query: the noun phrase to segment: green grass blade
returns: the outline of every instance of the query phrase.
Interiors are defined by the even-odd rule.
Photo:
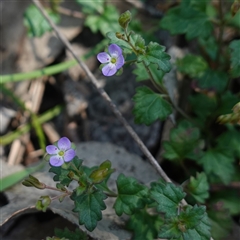
[[[1,181],[0,188],[0,192],[1,192],[14,185],[19,182],[30,174],[31,174],[43,168],[46,163],[47,162],[43,161],[41,163],[36,166],[32,167],[29,167],[22,170],[14,173],[2,178]]]
[[[4,146],[10,143],[15,139],[19,138],[22,135],[28,132],[31,128],[31,124],[24,124],[24,125],[15,131],[13,132],[11,132],[5,135],[0,137],[0,144]],[[60,114],[60,113],[63,108],[63,107],[58,105],[58,106],[55,107],[51,109],[39,116],[38,120],[39,124],[42,124],[48,121],[54,117]]]

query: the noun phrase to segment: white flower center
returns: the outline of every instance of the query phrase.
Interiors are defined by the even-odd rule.
[[[65,152],[62,150],[61,149],[58,153],[59,156],[62,157],[64,156]]]
[[[111,63],[115,64],[117,62],[117,58],[116,57],[112,57],[111,59]]]

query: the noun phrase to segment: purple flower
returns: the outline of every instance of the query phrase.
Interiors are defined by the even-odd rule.
[[[72,160],[75,156],[76,155],[75,150],[71,148],[71,144],[70,140],[66,137],[62,137],[57,143],[57,147],[56,145],[50,145],[46,147],[46,150],[47,152],[50,156],[50,163],[51,165],[56,167],[61,166],[64,162],[68,162]]]
[[[104,52],[99,53],[97,56],[97,58],[101,63],[106,64],[102,69],[102,72],[104,76],[110,76],[114,75],[117,71],[119,69],[124,65],[124,58],[122,54],[122,50],[119,46],[115,44],[111,44],[108,48],[110,55],[108,53]]]

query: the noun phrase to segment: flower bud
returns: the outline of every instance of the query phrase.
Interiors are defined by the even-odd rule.
[[[113,171],[114,173],[114,169],[111,169],[111,162],[108,160],[107,160],[101,164],[98,169],[94,170],[90,175],[89,177],[93,180],[94,183],[99,183],[106,179]]]
[[[240,0],[235,0],[231,7],[231,12],[232,16],[235,16],[240,9]]]
[[[50,204],[51,204],[51,198],[48,196],[41,196],[39,200],[37,202],[35,206],[37,210],[39,210],[45,212]]]
[[[131,13],[128,9],[127,11],[121,14],[118,21],[121,27],[125,29],[127,28],[129,23],[131,20]]]
[[[71,171],[66,175],[71,179],[73,179],[75,175],[76,174],[72,171]]]
[[[124,39],[125,35],[124,37],[124,34],[117,32],[115,33],[117,34],[115,34],[118,39]]]
[[[38,179],[31,175],[29,175],[29,177],[22,182],[23,185],[27,187],[34,187],[40,189],[45,189],[46,187],[46,185],[45,184],[40,182]]]

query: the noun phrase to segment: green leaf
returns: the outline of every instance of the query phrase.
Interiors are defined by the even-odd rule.
[[[213,36],[209,36],[207,39],[203,38],[198,38],[198,41],[200,45],[206,52],[213,61],[215,61],[217,56],[218,48],[218,44],[215,37]]]
[[[96,226],[98,221],[102,219],[102,210],[106,209],[106,206],[103,200],[105,200],[107,197],[102,191],[98,190],[94,190],[90,191],[89,189],[89,191],[85,193],[78,196],[74,195],[71,196],[72,200],[74,200],[75,208],[72,210],[79,213],[79,224],[81,225],[85,225],[86,229],[90,231],[94,230]]]
[[[212,90],[219,92],[223,92],[224,91],[226,86],[227,86],[228,80],[228,75],[224,72],[217,71],[209,69],[208,69],[197,79],[198,83],[198,86],[203,89]]]
[[[166,239],[183,240],[182,236],[182,232],[180,230],[178,226],[178,220],[176,216],[172,217],[170,217],[165,220],[165,224],[161,226],[161,228],[159,232],[158,237]]]
[[[197,157],[202,153],[199,149],[200,139],[200,132],[198,128],[194,127],[191,123],[186,120],[182,120],[177,126],[178,127],[173,128],[170,133],[170,140],[168,141],[163,142],[163,147],[165,151],[163,155],[166,158],[170,160],[181,160],[185,158],[195,159]]]
[[[133,113],[135,117],[135,122],[139,124],[143,123],[147,125],[151,124],[158,119],[163,120],[164,120],[172,113],[172,109],[171,105],[167,101],[163,99],[161,95],[153,92],[152,90],[147,87],[141,87],[137,88],[137,92],[133,98],[135,105],[133,111]]]
[[[104,36],[109,31],[114,31],[114,32],[122,30],[120,28],[120,27],[117,22],[119,14],[115,6],[111,5],[106,5],[104,8],[104,12],[100,14],[92,14],[88,16],[87,17],[84,24],[91,29],[91,31],[95,33],[98,31],[100,31]],[[94,1],[94,3],[92,2],[94,5],[95,3]]]
[[[158,203],[157,208],[158,211],[166,214],[166,216],[173,216],[177,214],[179,206],[180,201],[184,198],[186,194],[183,192],[181,188],[176,186],[172,183],[167,183],[162,180],[157,181],[159,182],[155,182],[151,183],[150,196],[153,199]]]
[[[52,166],[49,170],[49,172],[52,172],[56,175],[53,178],[54,181],[60,181],[61,184],[65,186],[68,186],[72,180],[69,176],[69,172],[71,171],[77,174],[76,169],[71,166],[71,164],[73,164],[75,165],[77,169],[81,169],[80,168],[82,164],[83,160],[79,159],[76,155],[73,160],[71,162],[67,163],[65,163],[68,167],[69,168],[56,167]]]
[[[146,202],[145,199],[147,196],[148,191],[147,187],[143,185],[138,183],[137,180],[131,177],[125,177],[123,173],[118,176],[117,182],[118,196],[115,203],[113,207],[115,210],[117,215],[120,216],[124,213],[128,215],[132,215],[136,209],[139,209],[144,207]]]
[[[220,95],[221,99],[221,103],[220,106],[217,102],[217,100],[216,96],[208,96],[205,94],[198,93],[200,94],[193,95],[189,98],[190,104],[191,102],[192,109],[197,116],[198,117],[194,120],[198,122],[199,126],[200,124],[204,129],[206,119],[213,113],[215,113],[217,117],[218,116],[222,114],[226,114],[231,112],[232,107],[239,101],[239,98],[235,95],[234,95],[229,91],[228,91]]]
[[[210,180],[213,180],[214,178],[215,177],[225,184],[227,184],[231,181],[234,174],[234,165],[233,167],[234,158],[232,154],[231,149],[229,152],[227,148],[223,149],[217,148],[215,149],[211,149],[205,152],[203,156],[200,158],[198,162],[203,166],[204,170],[208,176]]]
[[[77,3],[82,6],[82,12],[86,14],[93,14],[97,12],[100,14],[102,14],[104,10],[104,6],[105,0],[92,1],[80,0],[76,0]]]
[[[217,138],[218,146],[221,148],[225,148],[231,151],[234,155],[236,157],[240,158],[240,133],[236,128],[232,127],[227,131],[222,134]]]
[[[226,210],[232,215],[239,215],[240,213],[240,206],[239,202],[240,196],[240,192],[235,190],[236,189],[223,189],[225,190],[218,191],[213,194],[211,194],[211,200],[210,204],[214,206],[217,206],[220,202],[221,204],[221,208]]]
[[[235,40],[231,42],[229,46],[231,50],[231,75],[236,78],[240,76],[240,40]]]
[[[208,64],[207,63],[201,56],[193,55],[189,54],[182,58],[177,60],[176,64],[179,71],[190,76],[191,78],[195,78],[201,76],[206,69],[208,68]]]
[[[143,63],[137,63],[136,65],[136,69],[133,70],[133,72],[137,77],[136,76],[136,81],[140,81],[149,80],[150,78],[150,77]],[[161,70],[157,68],[157,66],[153,64],[152,63],[149,67],[149,69],[153,77],[155,82],[159,85],[162,85],[163,83],[163,77],[165,73]]]
[[[26,27],[28,32],[28,36],[33,37],[41,37],[45,32],[53,30],[52,29],[52,28],[36,6],[32,4],[26,9],[26,10],[24,13],[24,24]],[[54,23],[58,23],[60,21],[60,17],[58,13],[51,11],[53,10],[47,9],[48,15]]]
[[[198,207],[196,204],[192,209],[189,205],[186,211],[181,214],[180,213],[181,224],[184,220],[185,221],[186,227],[186,229],[188,229],[183,235],[184,240],[209,240],[211,236],[211,232],[210,231],[211,227],[208,216],[207,216],[205,208],[207,207],[203,206]]]
[[[240,20],[239,22],[240,16],[240,11],[239,11],[234,15],[236,16],[232,16],[230,12],[231,11],[228,11],[225,16],[223,21],[228,25],[234,27],[238,29],[240,28]]]
[[[187,188],[190,194],[194,197],[196,201],[200,203],[204,203],[205,201],[209,196],[209,185],[208,183],[206,174],[203,172],[201,173],[197,173],[196,178],[191,176],[190,179],[189,184],[188,182]]]
[[[233,223],[232,218],[229,213],[230,212],[225,209],[218,209],[218,211],[214,210],[215,211],[208,211],[208,213],[211,225],[212,230],[212,235],[213,239],[226,239],[226,237],[229,237],[230,230],[232,229],[232,225]]]
[[[158,68],[165,72],[169,72],[171,69],[170,58],[171,58],[168,54],[163,51],[165,51],[165,47],[158,44],[159,43],[154,42],[150,42],[148,45],[144,54],[138,56],[138,62],[142,62],[143,61],[148,67],[151,63],[153,64],[157,64]]]
[[[179,34],[186,34],[187,41],[197,37],[201,37],[205,38],[209,36],[211,33],[213,29],[212,25],[206,13],[202,11],[202,7],[197,6],[191,3],[195,2],[191,0],[184,0],[183,2],[182,0],[180,6],[175,7],[170,9],[163,18],[160,23],[160,27],[169,31],[170,31],[170,33],[174,35]]]
[[[158,235],[158,232],[160,227],[163,223],[163,221],[159,215],[150,215],[145,209],[139,210],[141,211],[136,212],[132,215],[127,223],[127,229],[133,231],[133,235],[132,240],[141,240],[139,239],[149,240],[156,239]]]
[[[196,120],[203,126],[207,117],[209,116],[216,110],[217,106],[217,100],[216,98],[207,96],[206,94],[199,93],[189,97],[189,100],[192,107],[192,109],[197,116]]]
[[[56,228],[54,230],[54,234],[58,237],[62,239],[63,238],[74,240],[87,240],[88,238],[87,234],[79,229],[80,228],[76,228],[75,231],[71,231],[67,228],[65,226],[64,230]]]
[[[217,114],[222,115],[220,114],[224,114],[231,113],[232,111],[233,106],[239,102],[240,100],[239,96],[235,95],[234,95],[229,91],[225,92],[225,93],[221,95],[221,103],[218,109]]]
[[[133,32],[131,32],[131,41],[135,47],[135,48],[140,54],[144,54],[145,52],[146,47],[145,45],[145,41],[142,37],[141,35],[137,34],[136,34]]]
[[[165,223],[161,228],[159,235],[160,238],[174,239],[189,240],[209,240],[211,236],[210,231],[210,226],[208,218],[205,209],[206,208],[202,206],[198,207],[196,204],[194,207],[188,205],[185,208],[178,216],[172,216],[167,218]]]

